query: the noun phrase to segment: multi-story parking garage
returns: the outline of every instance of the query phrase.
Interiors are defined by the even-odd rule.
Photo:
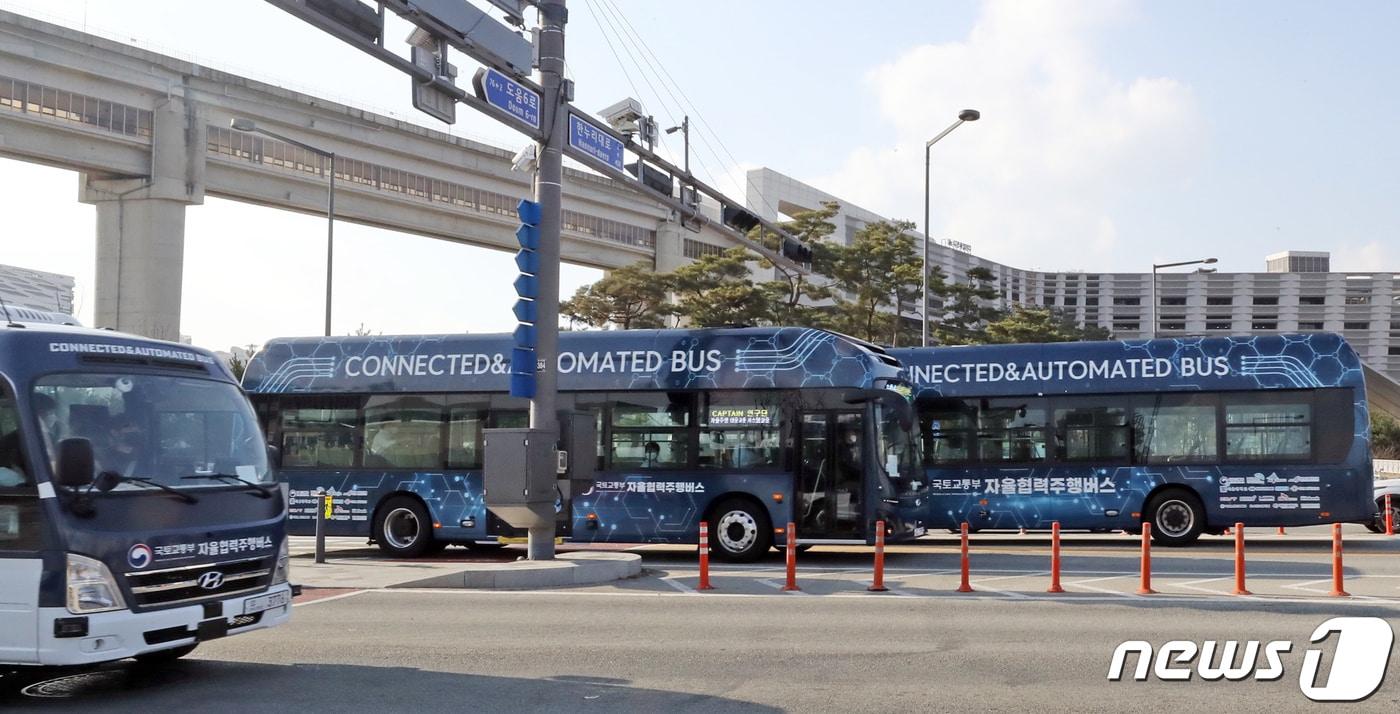
[[[1255,273],[1157,273],[1156,336],[1271,334],[1281,332],[1331,331],[1343,334],[1370,367],[1394,380],[1400,376],[1400,272],[1330,273],[1327,253],[1290,251],[1266,257],[1266,270]],[[1066,312],[1082,325],[1098,325],[1119,338],[1153,337],[1153,273],[1048,272],[1009,266],[973,254],[971,246],[954,241],[934,239],[929,248],[931,263],[940,266],[950,280],[964,279],[969,268],[984,267],[992,272],[999,294],[997,307],[1016,305],[1052,307]],[[748,209],[773,220],[798,210],[819,208],[822,201],[835,201],[841,205],[835,238],[845,242],[863,225],[883,217],[765,167],[748,172]]]

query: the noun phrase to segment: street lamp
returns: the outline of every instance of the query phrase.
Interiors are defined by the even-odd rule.
[[[335,173],[336,157],[335,153],[321,149],[257,126],[253,120],[245,118],[235,118],[230,121],[230,127],[235,131],[261,134],[297,147],[329,160],[329,185],[327,207],[327,238],[325,316],[324,335],[331,336],[333,252],[335,200]]]
[[[1217,263],[1218,259],[1213,257],[1198,260],[1175,262],[1160,264],[1153,264],[1152,269],[1151,298],[1151,336],[1156,339],[1158,331],[1157,271],[1164,268],[1179,267],[1195,265],[1209,265]],[[1213,273],[1217,269],[1211,268],[1200,268],[1195,272],[1204,273]]]
[[[929,346],[929,244],[931,240],[929,212],[930,152],[932,146],[965,122],[977,121],[980,117],[980,112],[972,109],[965,109],[959,113],[957,120],[942,132],[926,142],[925,147],[924,228],[922,278],[922,311],[921,345],[925,347]]]
[[[690,174],[689,166],[690,144],[690,128],[687,114],[680,125],[674,126],[666,129],[665,132],[669,135],[677,131],[681,131],[683,135],[684,145],[684,162],[683,166],[686,174]]]

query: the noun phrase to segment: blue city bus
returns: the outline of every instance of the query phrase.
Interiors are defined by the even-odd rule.
[[[211,352],[108,331],[13,319],[13,312],[0,309],[0,665],[86,665],[132,657],[157,663],[185,655],[203,641],[263,629],[287,621],[291,604],[284,519],[286,498],[269,469],[269,456],[252,407],[227,368]]]
[[[921,509],[927,491],[912,445],[910,391],[897,362],[879,347],[822,330],[794,328],[725,328],[719,329],[564,332],[557,364],[561,423],[586,423],[597,436],[563,447],[574,470],[558,480],[558,530],[575,542],[696,543],[700,521],[709,522],[716,556],[751,561],[786,539],[785,524],[795,522],[800,543],[871,542],[874,521],[885,520],[892,540],[922,535],[922,524],[903,515]],[[440,550],[452,543],[485,548],[499,537],[515,534],[489,512],[483,481],[483,429],[526,426],[529,401],[508,395],[509,334],[275,339],[250,361],[243,379],[271,441],[281,449],[280,473],[291,485],[290,531],[294,534],[313,533],[318,491],[332,493],[328,535],[366,537],[392,555],[409,557]]]
[[[930,492],[924,520],[929,527],[954,528],[965,521],[974,529],[1046,529],[1056,520],[1064,528],[1140,532],[1142,523],[1151,523],[1155,542],[1182,546],[1239,522],[1249,526],[1300,526],[1336,522],[1368,522],[1374,511],[1367,403],[1359,357],[1340,335],[1327,333],[1289,335],[893,349],[915,386],[919,438]]]

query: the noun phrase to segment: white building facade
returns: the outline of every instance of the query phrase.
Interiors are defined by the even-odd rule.
[[[1329,331],[1343,334],[1370,367],[1400,381],[1400,271],[1357,273],[1330,273],[1328,253],[1290,251],[1266,256],[1266,272],[1250,273],[1159,272],[1156,277],[1156,336],[1244,335],[1286,332]],[[1004,308],[1014,305],[1051,307],[1063,311],[1081,325],[1096,325],[1123,339],[1152,337],[1152,273],[1048,272],[1016,268],[974,255],[969,244],[935,239],[929,246],[930,264],[940,266],[950,281],[963,280],[969,268],[984,267],[992,273],[999,295],[994,306]],[[864,224],[884,218],[768,168],[748,171],[747,209],[772,221],[799,211],[820,208],[822,201],[836,201],[841,207],[833,239],[846,244]]]

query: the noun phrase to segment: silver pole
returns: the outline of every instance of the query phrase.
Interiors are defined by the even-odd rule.
[[[329,153],[330,177],[327,208],[327,254],[326,277],[325,316],[324,336],[331,336],[333,255],[335,198],[335,191],[336,157],[334,153]]]
[[[544,141],[537,145],[538,169],[535,180],[534,199],[541,207],[537,308],[537,356],[539,367],[536,382],[536,393],[530,408],[530,426],[558,436],[559,428],[556,408],[557,398],[557,369],[562,174],[562,152],[566,139],[566,100],[562,95],[565,65],[565,43],[564,28],[567,18],[565,0],[539,0],[537,7],[542,21],[539,39],[539,68],[542,90],[542,119],[546,122]],[[555,525],[551,524],[528,529],[528,556],[530,560],[550,560],[554,558]],[[531,465],[548,469],[550,481],[555,479],[553,463]]]
[[[922,264],[921,346],[929,347],[929,254],[929,243],[931,239],[930,227],[930,158],[932,142],[926,144],[925,151],[924,219],[924,230]]]
[[[1152,281],[1150,293],[1151,307],[1150,315],[1151,317],[1151,329],[1150,333],[1151,337],[1155,339],[1158,333],[1158,325],[1157,306],[1158,302],[1157,293],[1157,282],[1156,278],[1158,266],[1154,265],[1152,271]]]
[[[922,313],[921,346],[925,347],[929,346],[929,298],[928,294],[929,284],[929,244],[931,240],[929,218],[930,151],[932,146],[965,122],[966,120],[960,117],[957,121],[931,139],[926,142],[925,149],[926,168],[925,173],[924,227],[922,279]],[[978,116],[975,112],[965,111],[964,114],[970,114],[974,121]]]

